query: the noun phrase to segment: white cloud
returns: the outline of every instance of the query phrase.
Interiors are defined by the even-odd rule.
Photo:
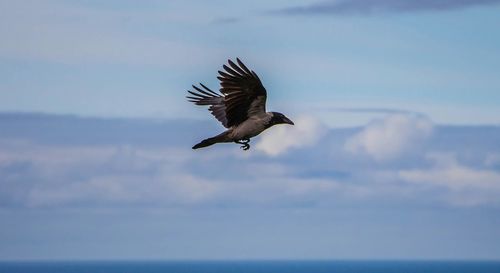
[[[250,158],[238,158],[244,164],[229,165],[238,175],[236,181],[234,174],[217,169],[218,175],[214,177],[207,175],[201,170],[196,171],[190,170],[189,166],[200,164],[205,165],[231,155],[215,153],[208,160],[187,149],[142,147],[127,145],[77,146],[50,146],[21,141],[0,141],[0,145],[9,145],[0,156],[0,183],[5,189],[0,198],[15,195],[20,186],[23,193],[15,202],[12,198],[1,200],[5,203],[29,207],[103,206],[118,205],[180,206],[207,205],[219,202],[229,202],[235,204],[287,204],[298,202],[304,198],[315,200],[320,196],[331,193],[333,189],[338,188],[338,183],[329,179],[297,178],[284,164],[255,162]],[[26,169],[17,169],[12,168],[19,163],[26,163]]]
[[[446,189],[445,197],[446,201],[454,205],[467,206],[471,206],[489,203],[500,203],[500,173],[487,169],[477,169],[460,164],[453,155],[439,154],[432,154],[428,156],[435,164],[429,169],[423,169],[403,170],[399,171],[399,177],[404,181],[430,188],[440,187]]]
[[[345,142],[344,149],[350,153],[357,155],[366,155],[378,161],[384,161],[394,159],[407,152],[419,146],[419,144],[431,135],[433,127],[432,123],[429,119],[419,115],[414,115],[397,114],[390,115],[381,120],[375,120],[370,123],[359,133],[353,136]]]
[[[171,171],[166,173],[122,173],[118,172],[101,175],[95,175],[86,180],[80,181],[74,180],[64,183],[36,185],[30,190],[26,203],[30,207],[65,206],[75,204],[92,204],[96,205],[111,204],[133,204],[166,205],[188,205],[206,202],[217,196],[217,190],[221,187],[217,183],[187,174],[180,172],[175,173]]]
[[[276,156],[285,152],[291,148],[297,148],[306,147],[314,144],[323,136],[326,131],[325,126],[316,119],[309,116],[303,116],[294,120],[295,126],[281,125],[275,126],[262,133],[261,140],[257,143],[256,148],[271,156]]]
[[[218,205],[253,206],[298,206],[309,205],[330,207],[341,204],[376,204],[382,202],[405,204],[439,203],[454,206],[500,205],[500,173],[498,169],[498,149],[489,142],[474,141],[478,128],[470,127],[471,133],[450,137],[449,148],[439,147],[450,154],[432,152],[432,148],[443,139],[439,134],[431,139],[438,142],[419,150],[418,157],[405,158],[404,165],[397,161],[388,161],[381,165],[352,160],[343,152],[330,153],[318,145],[277,158],[269,157],[221,146],[202,153],[191,150],[187,142],[150,142],[146,140],[125,142],[112,139],[78,143],[87,144],[57,143],[61,132],[54,132],[55,140],[42,138],[30,131],[28,136],[24,132],[18,137],[0,138],[0,206],[41,207],[104,207],[117,205],[159,207],[208,206]],[[314,118],[306,117],[295,119],[298,127],[285,125],[273,127],[256,146],[263,153],[270,155],[282,154],[291,149],[305,147],[321,141],[328,144],[329,150],[342,151],[346,139],[359,139],[364,134],[373,138],[382,137],[390,132],[399,136],[391,138],[393,142],[400,142],[398,151],[411,152],[417,142],[409,132],[420,135],[416,140],[424,140],[430,122],[420,117],[392,116],[367,127],[354,137],[352,130],[334,129],[330,139],[324,136],[326,128]],[[479,133],[482,138],[496,138],[499,131],[487,135]],[[86,134],[78,137],[85,138],[93,135]],[[446,128],[435,131],[441,134]],[[89,134],[96,131],[90,127]],[[380,143],[378,149],[386,148]]]

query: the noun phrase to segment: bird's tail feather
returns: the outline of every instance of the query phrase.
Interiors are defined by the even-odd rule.
[[[205,139],[199,143],[193,146],[192,149],[196,149],[205,147],[210,146],[217,143],[223,142],[227,142],[227,132],[224,132],[224,133],[217,135],[217,136]]]
[[[216,143],[217,143],[216,137],[212,137],[204,140],[197,144],[192,147],[192,149],[196,149],[205,147],[210,146]]]

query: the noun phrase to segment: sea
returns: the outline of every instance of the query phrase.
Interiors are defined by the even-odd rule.
[[[125,262],[121,261],[49,262],[0,262],[0,273],[103,273],[230,273],[357,273],[500,273],[500,262],[472,261],[185,261]]]

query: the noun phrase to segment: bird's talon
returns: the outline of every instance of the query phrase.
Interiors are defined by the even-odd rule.
[[[246,143],[244,143],[241,147],[240,145],[240,149],[242,149],[246,151],[247,150],[250,148],[250,145]]]

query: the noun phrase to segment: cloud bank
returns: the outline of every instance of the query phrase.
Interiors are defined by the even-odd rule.
[[[500,3],[500,0],[331,0],[311,4],[306,6],[301,6],[286,8],[276,12],[288,15],[311,15],[318,14],[349,15],[368,15],[375,14],[398,13],[405,13],[431,11],[445,11],[463,9],[478,6],[494,5]]]
[[[500,149],[496,142],[500,136],[500,127],[450,127],[433,125],[431,121],[423,116],[396,114],[372,122],[361,128],[327,129],[313,117],[296,118],[297,126],[278,127],[257,138],[255,148],[243,153],[237,145],[222,144],[199,151],[189,149],[199,136],[199,132],[212,130],[202,122],[113,119],[94,119],[65,116],[9,114],[0,114],[0,207],[40,208],[105,207],[123,206],[132,207],[253,207],[257,206],[302,208],[311,207],[373,206],[390,203],[400,207],[436,204],[454,207],[473,206],[500,207]]]

